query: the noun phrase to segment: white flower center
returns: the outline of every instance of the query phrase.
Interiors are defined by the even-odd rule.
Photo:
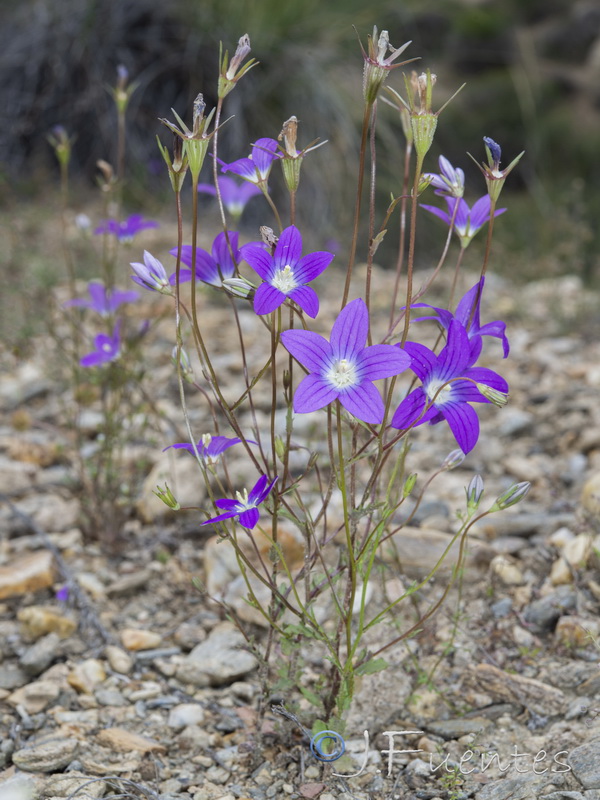
[[[244,509],[248,509],[249,500],[248,495],[248,491],[244,488],[241,492],[236,490],[235,495],[240,505],[244,507]]]
[[[335,363],[326,376],[336,389],[342,389],[357,383],[356,369],[354,364],[345,359],[341,359]]]
[[[441,380],[437,379],[429,382],[426,389],[426,394],[430,402],[435,402],[436,405],[440,405],[446,402],[450,399],[451,391],[451,385]]]
[[[108,343],[104,343],[101,348],[104,352],[108,353],[112,352],[113,348],[112,344]]]
[[[286,265],[283,269],[278,271],[272,279],[272,285],[285,294],[287,294],[297,287],[297,283],[290,265]]]
[[[206,449],[210,444],[212,440],[212,435],[207,433],[208,434],[203,434],[201,438],[202,446]]]

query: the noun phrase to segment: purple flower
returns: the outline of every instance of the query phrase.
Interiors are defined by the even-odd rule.
[[[232,216],[236,218],[240,217],[248,201],[254,196],[261,194],[260,188],[255,184],[246,181],[240,184],[233,179],[227,176],[219,176],[218,183],[222,200],[225,207]],[[203,183],[198,185],[198,191],[216,196],[216,188],[211,184],[205,184]]]
[[[147,251],[144,251],[143,258],[144,263],[132,262],[130,264],[136,274],[131,276],[132,280],[144,288],[151,291],[157,291],[167,294],[171,294],[172,292],[168,277],[162,263]]]
[[[196,248],[196,279],[217,287],[222,286],[222,281],[235,275],[236,265],[242,258],[238,246],[238,233],[228,232],[229,238],[235,261],[232,258],[224,232],[220,232],[214,239],[210,254],[201,248]],[[180,283],[191,281],[192,253],[192,246],[184,245],[181,252],[181,261],[190,268],[180,270]],[[176,272],[169,277],[170,285],[176,285]],[[170,254],[177,257],[177,248],[172,248]]]
[[[125,221],[121,222],[112,219],[106,220],[97,227],[94,232],[96,234],[109,234],[113,235],[121,242],[130,242],[137,233],[146,229],[159,227],[158,222],[150,220],[144,220],[142,215],[135,214],[128,217]]]
[[[507,393],[508,385],[501,376],[489,369],[470,366],[471,350],[467,330],[455,319],[451,319],[448,328],[447,344],[438,355],[422,344],[407,342],[403,348],[412,359],[411,368],[422,382],[422,386],[414,390],[401,402],[392,419],[391,426],[400,429],[406,429],[426,423],[435,424],[445,419],[463,452],[469,453],[477,442],[479,434],[479,423],[477,415],[469,403],[474,402],[491,402],[477,389],[475,382],[503,393]]]
[[[215,500],[216,507],[227,510],[223,513],[207,520],[200,524],[205,525],[238,516],[239,524],[248,529],[253,529],[258,522],[259,518],[258,506],[263,502],[272,490],[278,479],[277,475],[269,484],[267,475],[262,475],[249,494],[245,489],[241,492],[236,492],[236,500],[224,499]]]
[[[311,331],[299,330],[284,331],[281,335],[281,340],[288,351],[310,371],[302,381],[294,394],[294,410],[302,414],[320,409],[338,399],[347,411],[367,423],[378,424],[382,422],[385,409],[380,394],[371,381],[396,375],[410,366],[410,357],[394,345],[381,344],[365,347],[368,335],[369,319],[367,307],[362,299],[356,299],[344,307],[333,325],[329,342],[323,337]]]
[[[431,179],[430,185],[434,187],[436,195],[458,198],[462,197],[464,193],[464,184],[465,180],[464,171],[459,168],[454,168],[444,156],[439,156],[439,162],[440,174],[426,173],[422,177]]]
[[[62,603],[66,603],[69,599],[69,588],[67,584],[64,584],[60,589],[56,590],[55,595],[56,600]]]
[[[491,200],[489,194],[481,197],[470,208],[463,198],[457,199],[446,196],[445,198],[448,208],[448,213],[437,207],[421,204],[421,207],[436,215],[450,226],[456,202],[459,204],[454,224],[454,230],[461,243],[461,247],[466,248],[476,234],[490,218]],[[506,212],[505,208],[495,210],[494,217]]]
[[[113,313],[122,304],[135,301],[140,297],[137,291],[126,291],[108,290],[100,281],[91,281],[88,285],[88,290],[90,297],[90,301],[79,298],[73,299],[65,303],[65,307],[72,307],[70,306],[90,308],[103,316],[107,316]]]
[[[504,359],[508,356],[510,348],[508,340],[505,333],[506,325],[503,321],[493,321],[482,326],[480,322],[480,306],[485,280],[483,276],[463,297],[459,302],[453,315],[449,310],[422,303],[416,303],[412,307],[430,308],[436,312],[437,316],[421,317],[417,319],[436,319],[447,332],[451,322],[455,318],[467,331],[471,348],[470,365],[475,363],[482,349],[482,336],[486,335],[498,338],[502,341]]]
[[[197,451],[202,460],[208,463],[212,463],[226,450],[236,444],[241,443],[242,440],[238,438],[230,438],[223,436],[213,436],[205,433],[197,444]],[[182,449],[186,450],[193,455],[195,455],[193,446],[189,443],[177,443],[163,449]]]
[[[96,366],[116,360],[120,354],[120,321],[116,322],[112,336],[107,334],[100,334],[94,339],[95,350],[80,359],[81,366],[87,367]]]
[[[270,313],[280,306],[288,297],[299,305],[310,317],[315,318],[319,310],[319,301],[315,291],[307,285],[325,270],[335,256],[331,252],[319,251],[301,257],[302,249],[302,236],[295,226],[290,226],[282,231],[272,256],[259,244],[253,242],[242,247],[242,256],[264,281],[257,289],[254,300],[254,309],[257,314],[262,315]]]
[[[239,159],[229,164],[225,163],[218,159],[224,173],[231,172],[236,174],[244,180],[254,184],[262,188],[266,186],[270,171],[274,160],[281,157],[277,152],[278,148],[278,144],[276,140],[269,138],[262,138],[253,144],[253,150],[250,155],[246,158]]]

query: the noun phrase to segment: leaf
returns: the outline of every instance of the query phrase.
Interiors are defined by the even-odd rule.
[[[388,230],[384,229],[377,234],[373,239],[371,245],[371,254],[374,256],[378,248],[386,234]]]
[[[313,705],[320,708],[322,707],[322,702],[320,698],[315,693],[308,689],[304,687],[300,686],[299,688],[302,695]]]
[[[355,674],[362,675],[372,674],[386,669],[389,665],[387,661],[383,658],[376,658],[378,659],[373,659],[366,662],[355,669]]]

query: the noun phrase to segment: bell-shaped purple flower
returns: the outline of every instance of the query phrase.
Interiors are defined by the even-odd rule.
[[[241,443],[241,439],[236,437],[232,438],[221,436],[213,436],[209,434],[205,434],[198,442],[196,447],[198,454],[203,461],[207,463],[214,463],[223,452],[234,445]],[[170,449],[182,449],[195,456],[194,447],[189,443],[176,443],[164,449],[164,451]],[[250,443],[255,444],[252,440]]]
[[[121,242],[131,242],[134,236],[142,230],[159,227],[159,223],[152,220],[145,220],[141,214],[130,215],[123,223],[113,219],[103,221],[94,231],[95,234],[109,234],[113,235]]]
[[[420,343],[407,342],[403,349],[412,359],[411,368],[423,384],[411,392],[399,405],[391,421],[392,428],[405,429],[426,423],[435,424],[445,419],[463,452],[468,453],[476,445],[479,435],[479,422],[476,412],[469,404],[473,402],[491,402],[479,390],[475,383],[502,393],[508,392],[508,385],[502,377],[490,369],[470,366],[471,348],[467,332],[461,323],[454,319],[449,322],[447,343],[438,355]]]
[[[471,348],[470,365],[474,364],[479,356],[482,348],[482,336],[490,336],[501,339],[503,348],[503,357],[507,358],[510,348],[505,332],[507,324],[502,321],[494,321],[481,325],[480,318],[480,303],[486,277],[482,277],[463,297],[459,302],[453,315],[449,310],[422,303],[413,304],[412,308],[429,308],[436,312],[436,316],[424,316],[414,320],[436,319],[447,332],[453,319],[457,320],[467,331]]]
[[[436,195],[460,198],[464,195],[464,190],[465,177],[463,169],[458,168],[454,168],[448,160],[444,156],[440,156],[438,161],[440,170],[440,174],[430,173],[425,173],[422,177],[431,181],[430,185],[434,187]]]
[[[383,420],[385,410],[382,398],[372,381],[397,375],[410,365],[410,356],[395,346],[382,344],[366,346],[369,324],[369,317],[366,305],[362,299],[356,299],[343,308],[332,327],[330,341],[316,333],[304,330],[287,330],[280,335],[285,348],[310,372],[299,385],[294,396],[294,411],[306,413],[321,409],[337,399],[351,414],[367,423],[380,424]]]
[[[136,274],[130,277],[137,284],[150,291],[157,291],[171,295],[172,291],[166,271],[160,261],[147,251],[144,251],[143,258],[143,263],[135,262],[129,263]]]
[[[254,309],[257,314],[262,315],[270,313],[280,306],[288,297],[299,305],[310,317],[315,318],[319,310],[319,301],[315,291],[307,285],[325,270],[334,258],[334,254],[323,251],[314,252],[302,257],[302,237],[296,226],[290,226],[282,231],[272,257],[260,243],[250,243],[242,247],[241,252],[243,259],[257,272],[264,282],[257,288],[254,300]]]
[[[255,184],[247,181],[240,184],[232,178],[225,175],[218,177],[218,184],[223,204],[229,213],[235,218],[239,218],[249,200],[254,196],[262,194],[260,188]],[[215,186],[203,183],[198,185],[198,192],[209,194],[213,196],[217,194]]]
[[[248,529],[253,529],[259,521],[260,515],[257,507],[263,502],[272,490],[279,477],[275,477],[269,484],[267,475],[262,475],[249,493],[245,490],[236,493],[236,500],[224,498],[215,501],[216,508],[225,509],[224,513],[217,515],[200,524],[207,525],[237,516],[241,526]]]
[[[490,220],[491,200],[488,193],[477,200],[471,209],[463,198],[445,197],[448,208],[448,213],[435,206],[421,204],[421,207],[443,220],[447,225],[451,224],[455,207],[458,203],[458,208],[455,219],[453,229],[460,241],[461,247],[466,248],[476,234]],[[498,216],[508,210],[504,208],[495,210],[494,217]]]
[[[218,159],[224,173],[231,172],[237,175],[244,180],[254,184],[265,190],[272,165],[275,160],[281,157],[278,151],[279,147],[276,140],[269,138],[261,138],[252,145],[253,149],[249,156],[227,164]]]
[[[220,232],[214,239],[210,254],[202,248],[196,248],[196,279],[217,287],[222,286],[222,281],[235,275],[237,263],[242,259],[238,245],[238,233],[228,232],[229,240],[234,258],[233,260],[224,232]],[[180,269],[180,284],[191,281],[192,273],[192,246],[184,245],[181,252],[181,261],[187,268]],[[176,284],[176,272],[168,278],[172,286]],[[172,248],[170,254],[177,257],[177,248]]]
[[[94,342],[95,350],[80,359],[81,366],[87,367],[98,366],[102,364],[116,360],[120,354],[120,347],[121,343],[120,336],[120,321],[116,322],[112,335],[106,334],[100,334],[96,336]]]
[[[82,298],[75,298],[65,303],[65,307],[80,307],[89,308],[97,312],[103,316],[108,316],[116,311],[119,306],[123,304],[136,301],[139,297],[139,293],[135,291],[120,291],[107,289],[101,281],[91,281],[88,285],[88,291],[90,296],[90,300],[86,300]]]

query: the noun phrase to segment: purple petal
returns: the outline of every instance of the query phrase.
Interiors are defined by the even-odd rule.
[[[211,518],[201,523],[202,526],[214,523],[237,516],[238,512],[234,511],[229,511]]]
[[[366,345],[369,324],[368,311],[366,305],[362,299],[358,298],[345,306],[338,316],[332,328],[330,340],[335,358],[351,358]]]
[[[257,505],[261,504],[271,492],[278,479],[277,475],[267,486],[267,476],[263,475],[257,482],[249,494],[249,502],[253,503]]]
[[[191,269],[185,268],[181,268],[179,278],[180,285],[187,282],[191,281],[192,274]],[[169,282],[172,286],[176,286],[176,272],[169,275]],[[136,280],[134,276],[132,280]]]
[[[295,411],[299,413],[309,413],[320,409],[328,405],[339,396],[339,391],[331,386],[327,381],[318,375],[314,374],[310,374],[301,381],[295,392],[293,406]]]
[[[508,355],[510,350],[510,346],[507,338],[505,334],[506,327],[506,323],[499,321],[496,321],[487,323],[480,328],[478,332],[481,335],[487,335],[501,339],[503,348],[503,356],[505,359]]]
[[[419,343],[411,342],[406,342],[403,350],[410,356],[411,360],[410,367],[422,382],[426,380],[436,367],[437,359],[435,353],[425,346]],[[398,343],[395,347],[401,349]]]
[[[455,217],[454,228],[459,231],[465,231],[470,215],[470,209],[464,198],[457,199],[449,197],[445,197],[448,208],[448,224],[451,221],[456,203],[458,203],[458,210]]]
[[[288,330],[281,333],[281,341],[291,355],[312,373],[319,373],[332,363],[333,358],[331,345],[324,337],[311,331],[304,331]]]
[[[110,357],[107,358],[106,354],[94,351],[80,359],[80,365],[85,367],[96,366],[106,362]]]
[[[334,258],[334,254],[324,251],[318,251],[307,255],[301,258],[294,270],[294,277],[301,283],[308,283],[320,275],[329,265]]]
[[[278,149],[278,145],[276,140],[269,138],[261,138],[255,142],[252,148],[252,160],[263,179],[267,175],[275,158],[280,157],[276,154]]]
[[[278,271],[283,269],[286,265],[290,265],[293,269],[295,277],[296,273],[295,266],[300,259],[302,251],[302,238],[300,233],[296,227],[292,225],[282,231],[275,249],[273,260],[274,268]]]
[[[479,367],[475,367],[469,369],[464,372],[462,377],[469,378],[475,381],[489,386],[494,389],[505,393],[508,392],[509,387],[505,379],[497,373],[487,368]]]
[[[383,402],[379,393],[375,386],[369,380],[340,392],[339,399],[344,408],[354,416],[369,424],[380,424],[384,418],[385,408]]]
[[[254,243],[250,243],[241,247],[240,254],[241,258],[247,262],[257,273],[263,280],[268,280],[274,273],[273,259],[261,245]]]
[[[357,364],[361,378],[371,381],[396,375],[411,366],[411,358],[409,354],[394,345],[381,344],[365,348],[357,357]]]
[[[222,232],[215,237],[211,250],[213,259],[220,269],[220,272],[223,278],[232,277],[235,271],[235,264],[232,258],[232,251],[234,260],[239,261],[238,236],[237,232],[228,231],[229,243],[228,246],[226,234]]]
[[[258,522],[260,517],[259,511],[255,508],[251,508],[246,510],[239,514],[239,524],[243,527],[250,530],[254,528]]]
[[[216,188],[211,184],[199,183],[197,187],[197,191],[203,193],[210,194],[208,195],[216,196]],[[233,179],[227,178],[225,176],[220,180],[226,180],[230,181],[234,183]],[[222,194],[224,194],[222,186],[221,188]]]
[[[231,438],[223,436],[213,436],[210,442],[206,448],[206,454],[212,457],[220,455],[223,452],[236,444],[241,443],[241,439],[237,438]]]
[[[455,320],[452,320],[449,326],[447,343],[440,353],[437,365],[434,371],[435,378],[445,382],[450,379],[458,376],[468,363],[471,349],[467,333],[463,326]]]
[[[103,283],[97,282],[90,282],[88,285],[88,289],[91,299],[91,308],[92,308],[100,313],[106,313],[108,309],[107,291]]]
[[[169,449],[182,449],[186,450],[191,454],[195,456],[193,446],[189,443],[175,443],[163,449],[163,452]],[[199,453],[201,453],[201,448],[199,445],[197,448]]]
[[[219,508],[223,508],[229,510],[234,511],[234,513],[239,513],[240,505],[239,501],[227,498],[215,500],[215,505]]]
[[[108,303],[108,310],[113,313],[120,305],[125,303],[134,302],[140,297],[139,293],[135,291],[114,291],[110,296]]]
[[[286,295],[278,289],[267,283],[262,283],[256,291],[254,299],[254,310],[257,315],[264,315],[272,312],[277,308],[285,301]]]
[[[476,413],[472,407],[465,403],[446,403],[440,409],[448,423],[453,434],[458,444],[465,454],[471,451],[476,444],[479,436],[479,421]]]
[[[471,288],[463,297],[458,304],[454,315],[455,319],[461,323],[469,332],[478,333],[480,324],[480,304],[485,278],[483,277],[480,281]],[[472,323],[468,326],[473,310]]]
[[[319,300],[317,294],[311,287],[305,286],[301,286],[289,292],[289,297],[300,306],[301,309],[309,316],[314,319],[318,315],[319,309]]]
[[[424,204],[420,204],[420,207],[428,211],[441,219],[449,226],[451,218],[447,213],[441,209],[437,207]]]
[[[254,161],[246,157],[233,162],[227,165],[223,164],[222,168],[224,172],[231,172],[238,175],[242,178],[255,184],[260,180]]]
[[[426,405],[426,396],[424,390],[420,387],[414,390],[400,403],[393,416],[390,425],[397,429],[407,429],[414,425],[422,413]],[[419,425],[426,421],[423,417],[416,425]]]
[[[436,320],[447,330],[450,322],[454,317],[450,311],[424,303],[411,304],[411,322],[429,320]],[[412,311],[415,308],[430,308],[436,312],[437,316],[430,316],[412,317]]]

